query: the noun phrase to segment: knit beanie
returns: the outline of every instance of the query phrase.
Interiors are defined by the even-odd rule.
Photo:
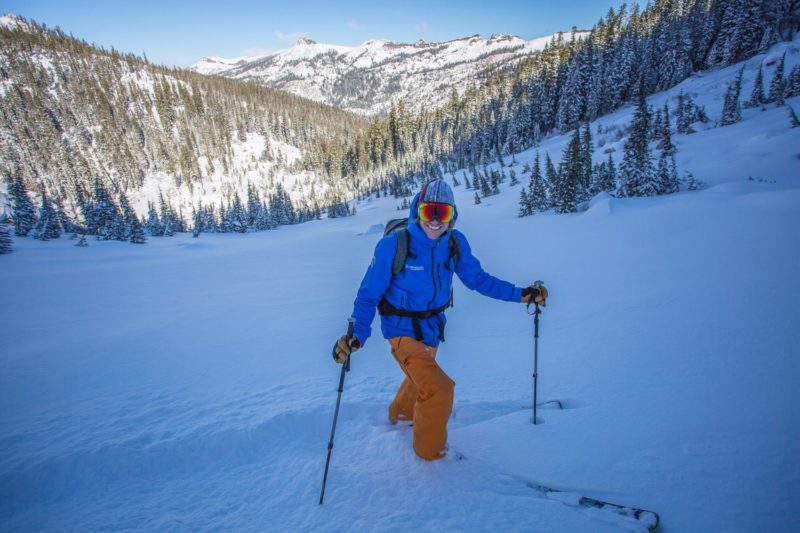
[[[455,201],[453,192],[449,184],[443,180],[437,179],[423,186],[420,198],[420,202],[434,202],[447,204],[455,206]]]

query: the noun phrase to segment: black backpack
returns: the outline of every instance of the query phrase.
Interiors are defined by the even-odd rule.
[[[397,240],[396,250],[392,267],[392,276],[397,275],[405,269],[406,260],[409,255],[409,245],[410,235],[408,229],[408,218],[390,219],[386,224],[384,230],[384,236],[395,233]],[[448,240],[449,250],[449,257],[454,258],[456,263],[460,258],[460,245],[455,230],[450,230],[450,235]]]

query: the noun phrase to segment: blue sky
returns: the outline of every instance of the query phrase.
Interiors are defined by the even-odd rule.
[[[301,0],[280,2],[241,0],[216,1],[118,0],[0,0],[0,13],[10,12],[63,30],[89,42],[126,52],[145,53],[152,62],[186,67],[204,55],[216,55],[227,57],[264,53],[292,46],[299,36],[306,36],[324,44],[356,45],[370,39],[386,39],[402,42],[449,40],[478,33],[487,38],[494,33],[507,33],[530,39],[569,29],[574,25],[584,29],[590,27],[612,7],[618,8],[624,0],[535,0],[447,1],[423,0],[387,1],[375,0],[319,1]]]

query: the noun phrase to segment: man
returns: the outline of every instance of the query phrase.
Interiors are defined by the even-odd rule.
[[[354,328],[352,337],[342,336],[334,346],[333,357],[339,363],[344,363],[351,353],[362,347],[371,334],[371,325],[376,309],[380,312],[382,333],[391,346],[391,352],[406,376],[388,410],[389,421],[413,420],[413,444],[416,454],[427,461],[443,457],[446,451],[447,434],[446,425],[452,410],[454,383],[436,363],[435,358],[439,343],[444,340],[445,317],[443,312],[450,304],[453,273],[457,274],[467,287],[489,297],[501,300],[544,305],[548,294],[543,286],[518,287],[487,274],[473,255],[464,235],[453,229],[457,216],[453,191],[444,180],[435,180],[424,186],[411,203],[408,227],[406,231],[408,251],[404,269],[393,276],[393,265],[398,248],[398,231],[392,232],[378,242],[372,261],[358,291],[353,310]]]

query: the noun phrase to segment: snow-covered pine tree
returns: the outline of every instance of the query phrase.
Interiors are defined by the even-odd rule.
[[[232,204],[228,216],[228,221],[229,231],[240,233],[245,233],[247,230],[247,214],[242,204],[242,201],[237,191],[234,195]]]
[[[763,86],[763,69],[760,65],[754,81],[750,97],[744,105],[745,108],[754,108],[762,106],[767,100]]]
[[[12,238],[4,220],[3,222],[0,222],[0,254],[4,254],[12,252]]]
[[[741,89],[744,66],[742,66],[736,78],[728,87],[725,95],[720,124],[722,126],[730,125],[741,121],[741,106],[739,101]]]
[[[519,184],[519,180],[517,178],[515,170],[512,168],[510,171],[510,181],[509,185],[512,186]]]
[[[580,138],[581,144],[581,157],[582,169],[579,192],[579,201],[584,201],[590,198],[589,190],[593,179],[592,173],[593,171],[593,159],[594,147],[589,122],[585,122]]]
[[[532,212],[543,212],[549,209],[549,203],[547,193],[547,185],[541,171],[540,160],[538,150],[534,160],[534,165],[531,171],[530,181],[527,193]]]
[[[797,96],[800,96],[800,65],[796,65],[792,70],[786,80],[785,97],[789,98]]]
[[[146,232],[153,236],[164,236],[165,229],[152,203],[148,202],[148,216],[145,225]]]
[[[548,205],[548,209],[555,207],[555,202],[554,198],[556,193],[555,191],[559,181],[559,174],[549,155],[549,152],[546,152],[545,165],[545,174],[547,193]]]
[[[33,231],[34,238],[41,240],[48,240],[60,238],[62,230],[56,213],[48,196],[45,190],[42,188],[41,202],[38,220],[37,224]]]
[[[792,107],[787,104],[791,126],[793,128],[800,127],[800,120]]]
[[[558,174],[558,180],[554,188],[553,202],[555,211],[560,214],[576,212],[581,188],[581,183],[583,176],[583,165],[582,148],[580,136],[580,128],[576,127],[571,139],[563,152]]]
[[[248,183],[247,221],[247,225],[252,228],[255,228],[256,224],[256,220],[260,217],[260,213],[262,206],[260,198],[256,189],[252,184]]]
[[[129,230],[129,234],[128,241],[135,244],[142,244],[146,242],[146,237],[143,224],[134,213],[128,225]]]
[[[651,139],[656,140],[661,139],[663,132],[663,125],[662,110],[658,108],[653,115],[653,119]]]
[[[532,214],[532,210],[531,206],[530,201],[524,187],[520,190],[519,209],[518,216],[523,217],[528,216]]]
[[[677,98],[676,121],[676,132],[679,134],[685,134],[690,133],[691,124],[690,115],[687,104],[686,97],[681,89]]]
[[[492,195],[492,190],[487,179],[482,175],[479,177],[480,181],[480,185],[481,193],[482,197],[486,198]]]
[[[779,105],[783,105],[785,100],[785,77],[784,79],[785,61],[786,53],[784,52],[776,68],[772,79],[770,85],[768,99],[768,103],[775,103]]]
[[[261,208],[255,222],[255,229],[259,231],[268,230],[273,227],[269,210],[265,202],[262,201]],[[313,218],[319,220],[321,217],[321,210],[316,200],[313,205]]]
[[[493,170],[491,173],[491,177],[490,181],[491,185],[491,195],[496,195],[500,194],[499,185],[501,176],[499,172]]]
[[[474,205],[481,204],[481,198],[477,191],[476,190],[474,197]]]
[[[692,173],[687,170],[684,174],[684,180],[687,185],[687,191],[697,191],[702,189],[705,187],[705,183],[701,181],[696,179]]]
[[[616,192],[617,197],[628,197],[653,196],[659,194],[659,187],[648,142],[650,127],[650,118],[643,90],[640,90],[638,104],[631,123],[629,136],[625,143],[623,159],[619,171],[619,186]]]
[[[592,194],[595,195],[600,193],[613,191],[616,187],[616,171],[612,156],[610,153],[607,161],[600,164],[593,177],[594,177],[593,183],[591,189]]]
[[[30,231],[36,226],[37,221],[35,211],[24,182],[21,177],[11,178],[7,175],[5,179],[8,184],[8,192],[11,198],[12,215],[12,219],[14,223],[15,235],[20,236],[27,236]]]

